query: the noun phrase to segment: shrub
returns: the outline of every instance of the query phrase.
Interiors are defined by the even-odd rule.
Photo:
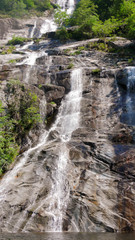
[[[13,121],[14,120],[10,119],[9,115],[6,115],[4,109],[2,105],[2,103],[0,100],[0,175],[4,173],[8,168],[9,164],[11,164],[17,155],[19,149],[17,144],[16,144],[14,135],[13,130]]]
[[[19,145],[31,129],[35,128],[41,121],[40,115],[39,112],[39,100],[36,94],[25,88],[25,87],[20,81],[16,80],[12,80],[8,83],[7,88],[7,90],[9,95],[9,99],[7,99],[8,111],[8,113],[10,117],[10,119],[13,119],[13,131],[15,135],[15,138]]]
[[[66,28],[63,26],[61,29],[57,30],[56,34],[56,38],[60,39],[61,41],[65,41],[70,39],[71,37],[71,36],[68,32]]]
[[[72,63],[70,63],[67,68],[68,69],[72,69],[74,66],[74,64]]]
[[[17,36],[14,35],[12,39],[8,41],[8,43],[6,44],[11,45],[17,45],[18,44],[23,45],[24,42],[28,41],[28,39],[23,37]]]

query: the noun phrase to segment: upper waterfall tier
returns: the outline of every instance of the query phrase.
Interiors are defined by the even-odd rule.
[[[61,8],[61,9],[65,11],[66,10],[68,14],[69,14],[73,13],[75,5],[75,0],[57,0],[56,2]]]

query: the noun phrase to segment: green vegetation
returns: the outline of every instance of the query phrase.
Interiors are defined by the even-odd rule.
[[[15,138],[13,132],[13,119],[10,119],[9,115],[5,113],[4,109],[2,105],[2,103],[0,100],[0,175],[4,173],[7,169],[9,164],[11,164],[17,155],[18,153],[18,146],[15,141]]]
[[[86,49],[91,50],[95,50],[107,52],[115,52],[115,49],[110,45],[110,41],[106,41],[103,39],[104,40],[100,39],[99,40],[94,42],[90,42],[86,45]]]
[[[52,6],[50,2],[50,0],[1,0],[0,7],[0,13],[4,15],[5,14],[14,17],[20,17],[24,16],[32,11],[39,12],[44,12],[44,11],[52,8]]]
[[[117,35],[131,39],[134,39],[135,35],[135,0],[106,0],[108,1],[102,0],[80,0],[76,6],[76,8],[72,15],[67,18],[66,13],[62,12],[56,10],[56,14],[55,18],[59,25],[59,29],[56,36],[61,40],[75,39],[78,40],[86,39],[96,37],[103,37],[103,38],[112,36]],[[68,30],[67,26],[77,26],[73,31]]]
[[[133,58],[129,58],[131,59],[128,59],[128,64],[133,64],[134,59]]]
[[[61,11],[60,7],[58,7],[55,11],[55,16],[54,14],[55,21],[59,27],[62,27],[64,25],[68,25],[69,21],[69,16],[65,11]]]
[[[16,59],[12,59],[8,61],[8,63],[15,64],[17,62]]]
[[[27,135],[30,130],[38,126],[38,125],[41,121],[40,115],[39,112],[39,102],[38,98],[36,94],[30,91],[30,89],[26,89],[24,85],[18,80],[10,80],[7,86],[8,99],[7,97],[7,106],[5,110],[4,109],[2,105],[2,102],[0,100],[0,175],[4,173],[8,168],[9,165],[13,162],[19,151],[19,149]]]
[[[13,46],[8,46],[10,47],[5,46],[1,48],[0,54],[2,55],[14,53],[12,52],[15,51],[15,47]]]
[[[35,93],[33,93],[28,89],[26,89],[24,85],[18,80],[12,80],[8,83],[7,88],[7,89],[9,96],[12,96],[8,102],[8,112],[10,116],[11,119],[14,119],[14,131],[16,135],[16,139],[19,144],[21,144],[22,139],[26,136],[30,129],[34,128],[37,124],[41,121],[39,111],[39,102],[38,98]]]
[[[74,64],[72,63],[70,63],[67,68],[68,69],[72,69],[74,66]]]
[[[98,74],[102,71],[98,68],[92,70],[92,74]]]
[[[23,45],[23,43],[29,41],[29,39],[23,37],[17,36],[14,35],[11,40],[9,40],[7,44],[10,45],[17,45],[18,44]]]
[[[55,105],[57,104],[53,101],[51,101],[50,103],[51,105]]]
[[[134,39],[135,35],[135,0],[80,0],[77,4],[75,10],[71,16],[67,15],[67,12],[61,11],[59,7],[55,10],[55,20],[59,27],[56,37],[62,41],[70,39],[74,39],[78,40],[91,38],[96,37],[103,37],[110,36],[114,35],[114,34],[132,39]],[[4,14],[7,16],[18,17],[26,16],[31,13],[42,12],[49,9],[52,9],[54,4],[51,4],[50,0],[1,0],[0,9],[0,13],[3,18]],[[75,30],[71,32],[67,30],[66,26],[78,26]]]
[[[68,32],[65,26],[62,26],[61,28],[56,31],[56,38],[60,39],[61,41],[65,41],[73,37],[72,36],[72,35],[68,33]]]

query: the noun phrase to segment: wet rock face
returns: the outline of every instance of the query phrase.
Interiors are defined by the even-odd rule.
[[[48,133],[46,140],[37,148],[30,151],[27,157],[20,159],[21,166],[17,169],[10,170],[0,183],[0,230],[13,232],[22,231],[47,231],[55,227],[61,216],[62,224],[61,228],[63,231],[78,232],[97,232],[106,231],[115,232],[119,231],[126,232],[135,230],[135,169],[134,160],[135,156],[134,145],[134,126],[129,125],[121,121],[120,116],[124,110],[119,97],[128,90],[122,88],[120,93],[117,86],[115,76],[118,69],[113,69],[114,56],[110,54],[88,51],[86,55],[70,57],[64,54],[60,48],[61,54],[56,56],[53,51],[49,54],[50,56],[37,59],[36,64],[32,69],[34,78],[30,75],[30,85],[38,91],[38,96],[45,96],[47,104],[46,107],[46,117],[53,117],[53,123],[48,126]],[[71,139],[65,143],[61,138],[60,127],[57,122],[63,103],[72,89],[71,74],[74,68],[82,69],[82,88],[79,118],[79,127],[72,132]],[[124,69],[117,73],[118,84],[124,81],[125,87],[127,83],[123,76]],[[64,166],[58,165],[62,158],[66,159],[66,170],[61,173],[60,169]],[[14,67],[13,75],[20,74],[23,67],[19,66],[16,72]],[[73,64],[72,69],[67,69],[72,60]],[[59,188],[59,183],[61,188],[57,196],[55,190]],[[72,115],[72,125],[77,119]],[[74,100],[72,94],[68,102]],[[61,209],[62,215],[58,218],[60,211]],[[64,110],[69,114],[65,106]],[[57,129],[53,126],[57,123]],[[69,125],[69,122],[67,122],[66,129]],[[62,175],[61,179],[58,174]]]
[[[30,37],[32,37],[31,34],[33,28],[36,21],[36,27],[34,32],[34,36],[37,37],[39,37],[40,32],[39,31],[40,28],[46,18],[47,17],[39,18],[35,17],[35,18],[26,19],[22,19],[8,18],[0,19],[0,35],[1,43],[5,43],[4,44],[13,37],[13,35],[29,38]]]
[[[119,85],[123,86],[123,88],[133,90],[135,89],[135,68],[133,67],[127,67],[123,69],[122,69],[117,72],[116,77],[118,84],[121,84]]]
[[[126,69],[122,69],[120,70],[119,70],[116,77],[119,84],[126,88],[127,88],[128,81],[128,77]]]
[[[48,103],[52,101],[54,101],[58,103],[60,102],[60,101],[64,96],[65,92],[65,88],[60,86],[52,85],[42,85],[42,87],[41,87],[45,93],[46,99]]]

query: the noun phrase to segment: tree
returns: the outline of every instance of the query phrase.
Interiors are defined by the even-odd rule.
[[[92,1],[90,0],[81,0],[77,5],[75,10],[71,18],[71,22],[70,20],[71,25],[79,25],[85,23],[83,22],[87,22],[87,21],[90,17],[94,15],[95,16],[97,16],[96,11],[96,7]]]

